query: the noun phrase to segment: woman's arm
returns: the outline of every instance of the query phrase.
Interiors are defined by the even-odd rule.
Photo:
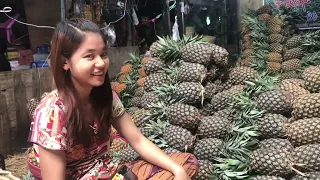
[[[145,137],[143,136],[139,130],[132,121],[130,116],[126,113],[119,117],[118,119],[114,120],[113,124],[112,124],[115,128],[129,143],[136,152],[139,153],[142,158],[150,163],[158,166],[171,172],[176,175],[183,173],[185,173],[185,171],[183,167],[176,163],[160,149]]]
[[[61,150],[50,150],[39,146],[39,153],[41,161],[40,160],[41,175],[43,180],[63,180],[65,179],[66,171],[65,152]]]

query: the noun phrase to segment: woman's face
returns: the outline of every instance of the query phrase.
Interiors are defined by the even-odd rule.
[[[64,69],[66,70],[70,70],[72,80],[75,86],[79,90],[85,88],[91,89],[95,87],[101,86],[104,83],[106,74],[109,67],[109,59],[107,55],[107,47],[102,38],[100,34],[96,33],[86,32],[86,37],[84,41],[80,46],[73,54],[70,59],[65,62]]]

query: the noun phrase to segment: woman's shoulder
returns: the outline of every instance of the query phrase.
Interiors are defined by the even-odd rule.
[[[57,107],[63,111],[64,111],[64,106],[59,95],[57,90],[54,90],[50,92],[43,96],[36,110],[37,111],[45,109],[56,109]]]

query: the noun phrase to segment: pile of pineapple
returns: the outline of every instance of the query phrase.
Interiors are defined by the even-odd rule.
[[[169,38],[160,38],[149,48],[153,57],[143,58],[138,58],[126,64],[130,71],[122,70],[121,75],[126,88],[119,92],[121,99],[125,99],[129,103],[124,103],[135,123],[140,129],[142,133],[167,153],[182,152],[191,152],[199,159],[200,168],[196,179],[215,179],[292,180],[315,180],[320,177],[320,99],[320,46],[319,31],[303,34],[298,34],[290,21],[291,17],[287,14],[274,13],[271,7],[267,5],[262,7],[257,11],[250,11],[244,18],[244,24],[241,61],[234,67],[230,67],[228,61],[228,51],[216,45],[202,42],[198,36],[183,39],[179,41],[174,41]],[[114,140],[112,144],[113,150],[122,162],[127,162],[139,159],[139,155],[119,137],[120,141]],[[116,79],[121,82],[121,78]]]

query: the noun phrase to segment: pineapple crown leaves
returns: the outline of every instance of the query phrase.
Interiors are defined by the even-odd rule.
[[[160,149],[164,148],[169,147],[167,141],[166,141],[162,138],[157,135],[152,135],[148,137],[148,139],[158,146]]]
[[[304,70],[310,66],[315,66],[320,65],[320,50],[318,51],[313,53],[309,53],[305,54],[305,55],[302,59],[302,64],[300,68],[296,70],[299,72],[304,72]]]
[[[167,106],[164,102],[160,101],[161,102],[153,103],[149,104],[148,107],[149,111],[146,112],[144,118],[142,118],[146,121],[154,121],[158,119],[162,119],[165,118],[165,114],[166,112]]]
[[[180,51],[181,45],[180,47],[181,42],[170,39],[170,37],[165,37],[163,38],[159,36],[157,36],[159,40],[158,40],[157,44],[157,48],[159,55],[159,57],[167,62],[173,61],[179,58],[180,58],[181,54]]]
[[[248,175],[249,169],[244,163],[236,159],[230,159],[232,158],[227,159],[221,158],[215,158],[216,161],[220,163],[218,164],[214,164],[212,168],[213,169],[214,169],[213,173],[208,175],[210,179],[219,179],[226,180],[243,179],[247,179]]]
[[[143,128],[147,129],[151,131],[153,135],[158,135],[156,136],[162,137],[164,133],[165,129],[169,124],[169,122],[164,120],[158,119],[155,121],[149,121],[149,123],[146,123],[145,127]]]
[[[205,43],[205,41],[203,39],[203,35],[188,36],[184,35],[181,41],[182,46],[183,45],[186,45],[192,43],[192,44],[201,43]]]
[[[269,73],[264,72],[247,81],[245,81],[246,85],[245,89],[244,87],[244,92],[250,97],[259,95],[260,93],[276,89],[277,87],[277,83],[279,82],[280,78],[279,76],[271,76],[267,74]]]
[[[177,89],[177,85],[171,84],[162,84],[164,85],[154,87],[152,88],[153,92],[154,92],[158,95],[160,99],[166,103],[168,105],[172,105],[173,103],[182,102],[183,102],[183,95],[178,93]]]

